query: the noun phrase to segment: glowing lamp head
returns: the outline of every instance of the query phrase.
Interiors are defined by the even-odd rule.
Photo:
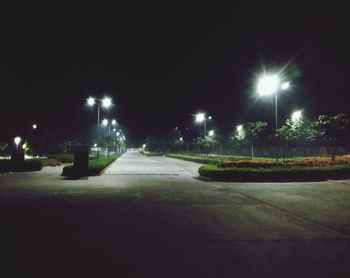
[[[215,135],[215,131],[214,130],[210,130],[208,133],[208,137],[209,136],[211,137]]]
[[[103,126],[107,126],[108,124],[108,120],[107,119],[103,119],[102,124]]]
[[[195,121],[199,123],[203,122],[205,119],[205,113],[199,113],[195,115]]]
[[[257,93],[261,96],[265,96],[272,95],[276,93],[280,86],[280,79],[278,75],[276,74],[272,75],[264,75],[261,77],[259,79],[257,83]]]
[[[120,132],[117,131],[116,134],[118,137],[120,134]]]
[[[297,122],[301,121],[302,117],[302,111],[300,110],[293,112],[291,116],[291,119],[293,122]]]
[[[182,141],[183,141],[183,137],[180,137],[179,140]]]
[[[117,123],[117,122],[114,118],[111,122],[112,125],[116,125]]]
[[[37,129],[37,125],[35,124],[33,124],[32,127],[33,129]]]
[[[14,138],[14,141],[17,146],[18,146],[18,145],[21,141],[21,137],[18,136]]]
[[[95,103],[95,99],[93,97],[89,97],[87,100],[87,104],[90,106],[93,106]]]
[[[112,104],[112,99],[109,97],[104,97],[102,100],[102,106],[105,108],[109,108]]]
[[[287,90],[290,86],[290,82],[285,82],[281,85],[281,89],[283,90]]]
[[[142,147],[145,148],[146,146],[146,144],[143,144]]]
[[[243,130],[243,125],[238,125],[236,128],[237,132],[242,132]]]

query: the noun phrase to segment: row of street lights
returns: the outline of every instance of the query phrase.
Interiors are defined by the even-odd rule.
[[[100,109],[103,108],[107,109],[111,107],[113,105],[112,100],[112,98],[108,97],[101,98],[103,99],[93,97],[89,97],[87,100],[87,105],[92,107],[96,105],[97,107],[97,138],[99,134],[100,124],[102,124],[102,126],[108,127],[108,135],[110,138],[111,134],[111,126],[114,128],[112,129],[115,134],[115,139],[119,138],[120,141],[123,142],[126,140],[125,136],[119,128],[118,132],[116,128],[118,124],[116,120],[114,119],[110,120],[105,118],[101,122],[100,119]]]
[[[210,116],[207,117],[205,113],[200,112],[195,115],[195,122],[200,123],[204,122],[203,123],[204,133],[203,132],[204,136],[205,137],[207,133],[206,128],[207,130],[206,124],[207,120],[212,120],[212,117]]]
[[[258,78],[256,85],[256,91],[257,95],[261,97],[270,96],[274,96],[275,108],[275,136],[276,156],[276,160],[278,160],[278,138],[277,134],[278,126],[278,96],[281,91],[284,91],[290,88],[290,81],[284,81],[280,74],[272,73],[268,74],[266,73]],[[208,118],[204,112],[200,112],[195,115],[195,122],[199,123],[203,122],[204,132],[204,138],[207,134],[206,127],[206,121],[212,119],[211,115]],[[300,121],[302,117],[302,111],[300,110],[292,113],[291,118],[293,122]],[[244,137],[244,132],[243,125],[238,125],[235,130]],[[210,136],[214,136],[214,130],[210,130],[208,134]]]

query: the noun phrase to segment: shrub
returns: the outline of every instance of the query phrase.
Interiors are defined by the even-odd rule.
[[[84,176],[86,175],[91,176],[100,175],[103,170],[120,156],[118,153],[118,155],[114,155],[106,157],[99,157],[98,161],[97,159],[89,160],[89,165],[87,171],[82,170],[77,168],[72,165],[67,166],[63,168],[63,171],[62,176]]]
[[[252,168],[222,168],[211,165],[205,165],[200,167],[198,171],[199,171],[200,176],[215,180],[226,181],[264,182],[298,181],[317,180],[321,180],[346,178],[350,177],[350,164],[344,164],[342,165],[321,166],[309,167],[290,167]]]
[[[42,169],[43,165],[42,161],[33,159],[33,160],[18,161],[8,160],[0,160],[0,172],[2,173],[11,172],[15,172],[34,171],[39,171]]]
[[[174,158],[194,162],[205,164],[217,165],[221,160],[213,158],[207,157],[190,156],[186,155],[176,154],[166,154],[166,157]]]
[[[63,163],[61,161],[53,159],[45,159],[41,162],[43,162],[43,166],[49,166],[54,167],[59,166]]]
[[[63,163],[73,163],[74,159],[74,157],[72,153],[68,153],[64,154],[56,154],[48,155],[48,158],[51,159],[57,160],[62,162]]]

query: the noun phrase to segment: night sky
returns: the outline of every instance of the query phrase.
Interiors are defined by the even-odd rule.
[[[1,93],[1,137],[10,137],[27,133],[33,122],[37,123],[42,132],[51,136],[68,137],[84,137],[95,125],[97,112],[84,104],[88,96],[111,96],[115,105],[110,111],[103,110],[102,117],[115,117],[124,129],[131,144],[141,144],[146,136],[167,134],[176,126],[197,130],[192,114],[202,110],[215,119],[210,125],[222,134],[227,134],[238,123],[253,120],[265,120],[273,123],[273,105],[271,100],[254,98],[254,77],[265,68],[280,68],[288,64],[285,71],[287,77],[293,84],[289,91],[280,96],[280,118],[284,120],[294,108],[302,108],[310,118],[320,114],[349,113],[350,48],[349,37],[349,21],[341,14],[342,6],[334,10],[328,7],[310,6],[290,6],[294,3],[275,5],[259,4],[251,2],[242,6],[185,5],[165,6],[131,3],[127,6],[101,7],[31,7],[13,10],[6,13],[1,35],[0,87]]]

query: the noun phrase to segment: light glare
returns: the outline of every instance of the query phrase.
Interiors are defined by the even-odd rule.
[[[18,136],[14,138],[14,141],[17,146],[21,141],[21,137]]]
[[[260,77],[257,84],[257,93],[262,96],[275,94],[277,91],[279,87],[280,83],[280,79],[278,75],[265,75],[261,77]]]
[[[287,90],[290,86],[290,82],[285,82],[281,85],[281,89],[283,90]]]
[[[301,120],[302,118],[302,111],[300,110],[296,111],[294,111],[291,116],[291,120],[294,122],[297,122]]]
[[[95,103],[95,99],[93,97],[89,97],[87,100],[87,104],[90,106],[93,106]]]
[[[108,124],[108,120],[107,119],[103,119],[102,124],[102,125],[107,126]]]
[[[109,97],[104,97],[106,98],[102,99],[102,106],[106,108],[110,107],[112,104],[112,99]]]
[[[195,115],[195,121],[199,123],[203,122],[205,119],[205,113],[199,113]]]

